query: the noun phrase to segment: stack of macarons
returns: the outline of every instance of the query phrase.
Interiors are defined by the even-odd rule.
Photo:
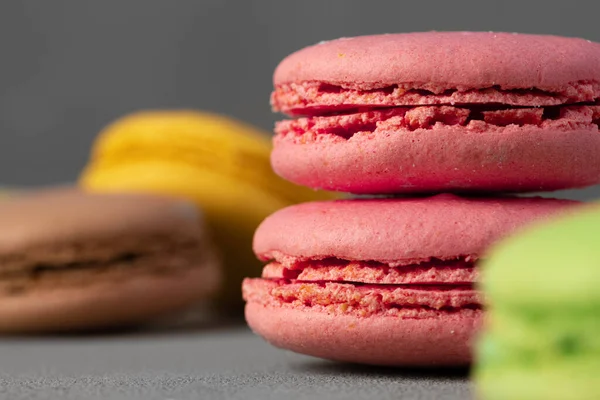
[[[484,297],[474,285],[479,279],[478,262],[486,257],[488,246],[535,221],[545,220],[579,203],[571,201],[532,197],[518,197],[513,194],[582,187],[600,183],[600,106],[600,45],[581,39],[505,33],[432,32],[343,38],[310,46],[285,58],[276,69],[271,105],[292,118],[276,124],[271,163],[281,177],[308,187],[383,197],[304,203],[275,212],[261,224],[254,235],[254,252],[266,263],[261,278],[247,278],[243,284],[247,321],[254,331],[276,346],[328,359],[382,365],[464,365],[472,360],[472,340],[482,321]]]

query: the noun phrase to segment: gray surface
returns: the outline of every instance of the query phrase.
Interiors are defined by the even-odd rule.
[[[600,7],[599,1],[530,0],[476,1],[318,0],[289,1],[269,0],[5,0],[0,2],[0,48],[3,52],[0,73],[0,185],[36,185],[74,180],[87,158],[89,148],[99,129],[112,120],[134,110],[146,108],[200,108],[231,115],[269,130],[277,116],[270,113],[268,102],[273,71],[278,62],[290,52],[325,39],[375,33],[432,30],[495,30],[558,34],[600,41],[597,18]],[[563,195],[578,198],[591,198],[600,196],[600,187]]]
[[[116,399],[154,400],[215,399],[265,400],[270,399],[333,399],[419,399],[469,399],[469,385],[466,380],[466,371],[423,371],[371,368],[338,364],[298,355],[271,347],[243,327],[217,328],[167,334],[138,334],[90,337],[0,340],[0,399]]]

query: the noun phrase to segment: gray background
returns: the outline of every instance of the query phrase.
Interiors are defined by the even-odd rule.
[[[271,114],[268,103],[272,73],[279,60],[293,51],[321,40],[353,35],[420,30],[497,30],[577,36],[600,41],[597,1],[553,1],[549,0],[487,1],[278,0],[1,0],[0,5],[0,47],[2,54],[0,81],[0,185],[37,185],[74,180],[87,159],[89,148],[97,132],[110,121],[134,110],[149,108],[195,108],[215,111],[233,116],[270,130],[276,116]],[[600,194],[598,188],[560,195],[590,199]]]
[[[437,1],[317,0],[313,1],[181,0],[1,0],[0,9],[0,185],[41,185],[74,180],[85,162],[94,136],[105,124],[126,113],[145,108],[194,108],[211,110],[234,116],[270,130],[276,116],[271,114],[268,103],[273,68],[287,53],[325,39],[363,34],[423,30],[491,30],[562,34],[600,41],[598,1]],[[287,399],[465,399],[470,392],[464,371],[416,371],[353,367],[333,364],[274,349],[241,326],[202,326],[182,332],[112,334],[107,336],[0,340],[0,399]],[[562,197],[593,198],[600,194],[598,188],[562,193]]]

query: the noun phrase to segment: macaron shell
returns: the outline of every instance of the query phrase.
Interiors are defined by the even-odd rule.
[[[330,315],[326,313],[306,310],[270,307],[251,302],[246,305],[246,318],[253,331],[263,337],[273,345],[300,353],[338,361],[378,365],[400,366],[404,365],[421,366],[467,365],[471,359],[470,343],[480,323],[480,317],[462,317],[450,314],[446,318],[432,319],[406,319],[375,316],[366,318],[344,315]]]
[[[33,289],[18,294],[0,293],[0,334],[18,334],[90,330],[133,326],[175,312],[180,312],[217,289],[220,276],[220,266],[214,257],[208,255],[207,260],[196,267],[169,273],[156,274],[136,271],[127,279],[121,281],[96,279],[85,285],[61,286],[50,288]]]
[[[414,33],[392,34],[344,38],[322,43],[302,49],[285,58],[276,69],[273,80],[275,85],[291,82],[318,81],[341,83],[357,83],[367,89],[400,83],[433,83],[451,87],[475,88],[497,86],[504,88],[537,88],[553,90],[572,82],[590,80],[600,80],[600,45],[586,40],[553,36],[489,32],[418,32]]]
[[[547,191],[588,186],[600,182],[600,136],[597,128],[548,129],[531,125],[520,126],[512,125],[483,133],[472,131],[465,126],[436,126],[431,129],[418,129],[412,132],[390,131],[376,133],[366,132],[356,134],[349,139],[333,135],[308,136],[301,138],[278,135],[274,138],[275,146],[271,156],[273,168],[281,176],[293,182],[315,188],[344,191],[360,194],[432,192],[438,191],[495,192],[516,192]]]
[[[97,242],[112,242],[114,246],[108,252],[116,251],[119,246],[114,236],[119,236],[125,240],[137,240],[140,247],[146,246],[143,242],[151,236],[168,235],[174,238],[182,238],[197,240],[204,235],[203,228],[203,216],[192,204],[182,200],[139,194],[87,194],[73,187],[58,187],[39,190],[13,196],[0,204],[0,218],[2,225],[0,232],[0,265],[3,256],[19,253],[33,253],[37,247],[68,246],[78,242],[88,248]]]
[[[448,194],[421,198],[360,199],[305,203],[280,210],[265,219],[255,233],[253,249],[261,260],[274,259],[286,266],[302,261],[334,257],[346,260],[371,260],[386,263],[390,266],[408,265],[433,259],[454,259],[466,256],[476,259],[495,241],[514,232],[527,223],[550,217],[580,203],[574,201],[536,198],[464,198]]]
[[[124,147],[134,151],[138,147],[146,145],[154,146],[157,142],[167,144],[176,139],[176,144],[180,143],[185,147],[195,148],[200,147],[210,148],[221,147],[231,147],[235,150],[258,154],[262,154],[269,145],[269,141],[262,131],[240,121],[213,113],[188,110],[153,110],[134,113],[121,118],[110,124],[101,132],[93,151],[92,158],[120,153]],[[225,152],[224,157],[235,156],[235,151]],[[215,132],[224,132],[221,136]],[[155,151],[162,151],[159,147]],[[163,148],[164,152],[170,148]]]

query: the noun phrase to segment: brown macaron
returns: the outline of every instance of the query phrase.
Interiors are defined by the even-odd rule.
[[[33,333],[90,330],[136,325],[173,312],[179,311],[212,294],[220,284],[221,270],[202,220],[195,207],[180,200],[145,195],[89,194],[70,189],[56,189],[18,196],[0,203],[0,333]]]

